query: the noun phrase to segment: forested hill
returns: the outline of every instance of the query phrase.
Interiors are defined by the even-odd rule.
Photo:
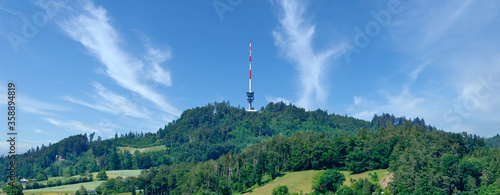
[[[155,133],[143,133],[131,132],[126,134],[116,135],[114,139],[103,140],[99,137],[95,138],[94,134],[77,135],[66,138],[57,143],[34,148],[24,154],[17,157],[18,173],[21,178],[35,178],[39,173],[46,174],[50,176],[75,175],[85,172],[91,172],[103,169],[117,169],[148,168],[152,166],[177,162],[203,161],[217,158],[222,155],[230,152],[237,153],[251,144],[260,142],[279,134],[288,136],[300,132],[307,131],[354,134],[360,127],[371,131],[378,128],[378,126],[366,121],[335,114],[329,114],[323,110],[306,111],[302,108],[282,103],[270,103],[259,112],[246,112],[244,108],[230,106],[229,102],[221,102],[186,110],[178,119],[169,123]],[[165,145],[168,150],[139,154],[132,157],[118,150],[118,146],[143,147]],[[0,168],[6,170],[7,158],[0,158]],[[1,177],[6,178],[6,172],[1,172]],[[127,163],[122,166],[119,161]]]
[[[302,108],[282,103],[270,103],[259,112],[246,112],[243,108],[232,107],[229,103],[223,102],[185,110],[180,118],[159,129],[157,133],[150,135],[138,142],[133,134],[123,135],[114,141],[118,146],[126,146],[141,147],[157,145],[164,145],[170,149],[169,154],[173,161],[178,162],[202,161],[212,159],[216,159],[220,156],[229,152],[237,153],[251,144],[262,141],[279,134],[288,136],[299,132],[308,131],[336,133],[342,134],[346,133],[352,134],[361,128],[369,130],[374,130],[378,127],[369,122],[350,117],[333,114],[329,114],[325,111],[320,110],[312,111],[306,111]]]
[[[261,142],[279,134],[289,136],[301,132],[312,131],[318,133],[353,135],[361,129],[373,131],[381,127],[386,127],[394,125],[399,126],[408,120],[401,118],[396,118],[388,114],[377,116],[370,122],[336,114],[329,114],[323,110],[306,111],[302,108],[282,103],[270,103],[259,112],[246,112],[243,108],[230,106],[229,102],[222,102],[195,108],[184,111],[180,118],[169,123],[155,133],[131,133],[116,135],[114,139],[102,140],[98,136],[96,140],[93,134],[71,136],[57,143],[31,149],[26,153],[16,158],[18,170],[17,172],[21,178],[34,178],[39,175],[58,176],[67,176],[90,172],[94,172],[104,169],[108,170],[129,169],[142,169],[163,164],[168,164],[184,162],[196,162],[217,159],[224,154],[231,153],[235,154],[252,144]],[[117,148],[121,146],[136,147],[165,146],[166,149],[152,152],[136,152],[131,156],[129,151],[122,151]],[[429,130],[436,130],[429,126],[425,126],[423,119],[416,119],[408,121]],[[8,163],[6,158],[0,158],[0,168],[6,171]],[[1,172],[0,176],[5,179],[7,172]]]

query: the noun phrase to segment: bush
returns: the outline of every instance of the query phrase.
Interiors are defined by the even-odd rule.
[[[87,194],[87,190],[82,184],[80,188],[76,193],[79,193],[81,195],[87,195],[88,193]]]
[[[96,176],[98,180],[106,180],[108,177],[105,171],[103,170],[102,170],[98,172],[97,176]]]
[[[38,175],[34,178],[38,181],[43,181],[48,179],[47,174],[43,173],[45,172],[42,172],[38,173]]]
[[[337,190],[336,194],[341,195],[354,195],[354,193],[351,187],[343,185],[344,186],[342,186]]]
[[[285,185],[281,186],[283,185],[279,185],[273,189],[272,194],[273,195],[287,195],[289,194],[288,189],[289,188]]]
[[[328,169],[322,174],[316,175],[313,179],[313,185],[312,189],[317,192],[324,193],[331,192],[335,193],[345,180],[345,176],[337,170],[332,169]]]

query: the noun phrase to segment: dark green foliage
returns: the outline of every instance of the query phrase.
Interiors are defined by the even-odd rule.
[[[45,172],[41,171],[42,172],[38,173],[39,174],[35,177],[36,181],[44,181],[48,179],[47,174]]]
[[[351,189],[353,194],[360,195],[371,194],[375,193],[376,194],[380,194],[382,191],[381,187],[376,183],[373,183],[368,180],[368,178],[362,178],[352,184]]]
[[[354,195],[354,193],[351,187],[344,185],[340,187],[339,188],[336,192],[337,195]]]
[[[498,148],[500,145],[500,134],[498,134],[490,138],[487,138],[486,141],[486,145],[489,147],[494,148]]]
[[[104,189],[102,186],[97,186],[95,189],[97,194],[102,194]]]
[[[97,193],[108,194],[122,193],[129,192],[134,192],[136,189],[137,184],[138,186],[138,179],[134,177],[128,177],[124,179],[125,178],[119,177],[115,177],[117,178],[112,178],[107,180],[106,182],[101,184],[101,186],[100,186],[95,189]]]
[[[288,195],[290,194],[288,190],[288,187],[285,185],[279,185],[273,189],[272,194],[273,195]]]
[[[51,181],[47,181],[46,185],[45,185],[42,183],[34,182],[28,183],[25,187],[25,189],[36,189],[48,187],[52,187],[57,186],[74,184],[79,183],[88,182],[92,181],[92,178],[91,177],[84,176],[77,178],[73,178],[73,177],[63,181],[61,180]]]
[[[104,170],[100,170],[102,171],[99,171],[96,177],[98,180],[106,180],[108,177],[105,171]]]
[[[316,176],[313,180],[312,190],[317,191],[315,192],[325,193],[330,192],[335,193],[345,180],[345,176],[337,170],[331,169],[329,169],[322,173]]]
[[[87,189],[82,185],[79,190],[76,190],[78,191],[74,194],[87,195],[88,194]]]
[[[22,183],[16,182],[12,185],[8,185],[5,190],[6,194],[9,195],[23,195],[23,188],[21,184]]]
[[[350,117],[327,113],[321,110],[311,111],[282,103],[270,103],[259,113],[248,113],[242,108],[231,107],[228,102],[222,102],[186,110],[180,118],[159,129],[156,133],[137,133],[116,134],[117,138],[102,140],[99,135],[95,140],[95,133],[71,136],[57,143],[39,147],[15,158],[19,168],[18,175],[22,178],[35,178],[42,170],[49,176],[70,176],[102,170],[137,169],[145,169],[159,165],[185,162],[214,160],[227,153],[237,153],[251,144],[255,144],[279,134],[288,136],[301,132],[307,131],[354,134],[358,129],[363,128],[370,130],[376,129],[371,123]],[[315,164],[306,164],[305,169],[316,167],[329,168],[334,163],[340,163],[333,166],[342,166],[345,160],[331,162],[332,157],[338,157],[337,151],[333,150],[313,162],[305,162],[303,158],[296,162],[295,168],[300,167],[302,162]],[[168,150],[136,154],[132,155],[127,152],[121,152],[116,148],[120,146],[143,147],[157,146],[160,145],[167,146]],[[325,146],[318,145],[313,151],[306,151],[313,155],[317,155],[325,150]],[[0,167],[5,171],[7,164],[5,158],[0,158]],[[7,178],[7,172],[0,172],[1,178]],[[296,148],[296,152],[305,148]]]
[[[357,166],[365,171],[377,168],[388,168],[394,172],[394,182],[389,184],[391,191],[395,194],[417,194],[421,192],[428,192],[434,194],[471,190],[478,192],[483,182],[486,190],[500,175],[500,167],[498,158],[500,154],[500,150],[496,151],[482,147],[481,140],[474,140],[473,136],[462,134],[455,134],[434,130],[429,130],[423,125],[414,125],[409,121],[399,126],[391,126],[375,131],[360,129],[356,135],[343,134],[339,135],[333,135],[309,131],[288,136],[277,135],[267,140],[249,146],[241,152],[236,154],[230,153],[223,155],[216,161],[212,160],[198,163],[183,163],[159,167],[167,170],[162,173],[152,168],[140,175],[138,189],[144,189],[149,193],[153,192],[150,173],[164,175],[168,184],[164,190],[174,194],[181,193],[216,193],[229,189],[233,192],[246,192],[251,186],[260,185],[264,177],[266,182],[277,177],[281,172],[288,171],[331,168],[345,169],[350,168],[352,162],[361,162],[365,164]],[[382,192],[381,186],[366,179],[362,179],[353,183],[352,194],[369,194]],[[379,176],[371,175],[374,180]],[[344,189],[345,193],[349,194],[349,190]]]
[[[354,174],[364,172],[366,171],[371,167],[367,166],[368,159],[368,155],[366,154],[362,151],[358,149],[355,149],[355,150],[349,153],[347,157],[347,166],[350,171]]]
[[[425,124],[425,120],[418,118],[412,119],[399,118],[386,114],[379,116],[375,115],[371,123],[349,117],[328,113],[322,110],[310,111],[282,103],[270,103],[259,113],[245,112],[243,108],[231,107],[227,102],[222,102],[187,110],[176,120],[161,128],[155,133],[130,133],[118,135],[114,139],[103,140],[99,137],[94,140],[94,134],[88,139],[86,135],[71,136],[55,144],[44,145],[16,157],[19,177],[34,178],[41,173],[50,176],[68,176],[79,175],[83,177],[53,182],[36,186],[41,187],[90,181],[85,173],[116,169],[146,169],[138,178],[131,177],[111,179],[100,187],[100,193],[105,194],[131,192],[135,189],[141,190],[146,194],[228,194],[244,192],[252,186],[260,185],[277,177],[284,172],[291,171],[317,169],[330,169],[349,170],[354,173],[370,170],[388,168],[394,175],[393,182],[388,186],[393,194],[427,194],[478,193],[495,191],[499,184],[495,183],[500,177],[500,150],[485,148],[486,143],[483,138],[465,133],[447,133]],[[364,179],[356,182],[352,189],[354,195],[378,191],[378,186]],[[127,151],[119,151],[117,146],[149,147],[163,144],[168,149],[159,151],[142,153],[137,151],[132,155]],[[7,170],[8,159],[0,157],[0,169]],[[337,192],[349,193],[346,187],[341,187]],[[7,172],[0,172],[1,178],[6,178]]]

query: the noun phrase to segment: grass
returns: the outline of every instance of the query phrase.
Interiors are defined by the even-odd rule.
[[[38,195],[42,194],[47,195],[54,195],[67,193],[70,194],[74,194],[80,187],[82,185],[88,190],[92,190],[99,185],[106,181],[92,181],[94,182],[89,182],[67,185],[59,186],[43,188],[42,189],[26,190],[23,191],[25,195],[31,195],[33,194]],[[125,177],[134,176],[138,176],[142,170],[117,170],[115,171],[106,171],[108,178]],[[55,180],[60,179],[64,181],[72,177],[52,177],[48,180]],[[96,178],[98,172],[94,172],[92,177]],[[124,193],[121,195],[128,195],[132,193]],[[76,178],[81,176],[71,176]],[[46,181],[42,183],[46,183]]]
[[[324,172],[324,170],[310,170],[308,171],[290,172],[286,173],[281,177],[277,178],[270,183],[255,189],[248,193],[248,195],[259,194],[272,194],[272,190],[279,185],[285,185],[288,187],[290,194],[295,192],[300,193],[301,191],[304,193],[311,193],[312,179],[314,175],[320,172]],[[380,169],[351,175],[349,171],[340,171],[346,177],[346,181],[344,181],[343,185],[351,185],[350,179],[357,180],[364,178],[372,178],[368,175],[371,174],[377,173],[380,182],[383,178],[390,173],[384,169]]]
[[[160,146],[155,146],[143,148],[125,147],[118,147],[119,150],[123,152],[123,151],[128,150],[132,154],[137,150],[142,153],[147,152],[158,151],[167,149],[168,148],[164,145],[158,145]]]
[[[277,178],[270,183],[261,187],[255,189],[248,193],[249,195],[258,194],[272,194],[272,190],[279,185],[286,185],[288,188],[290,193],[298,192],[302,191],[304,193],[312,193],[311,189],[312,181],[313,176],[319,172],[324,172],[324,170],[308,170],[310,171],[289,172],[282,176]]]
[[[141,170],[116,170],[114,171],[106,171],[108,178],[115,178],[120,176],[121,177],[137,176],[140,175]],[[95,172],[91,174],[93,174],[93,178],[97,178],[96,177],[98,173],[99,172]]]
[[[344,181],[343,185],[349,185],[349,187],[352,183],[350,181],[351,177],[353,180],[357,180],[366,178],[371,179],[370,173],[372,174],[377,173],[379,181],[377,182],[380,182],[383,178],[389,174],[389,172],[385,169],[381,169],[377,170],[374,170],[361,173],[352,175],[347,171],[341,171],[345,176],[346,177],[346,181]]]
[[[88,182],[75,184],[59,186],[44,188],[41,189],[23,190],[24,194],[27,195],[36,194],[34,195],[43,194],[65,194],[63,193],[74,194],[82,185],[88,190],[92,190],[96,188],[97,186],[106,181],[95,181],[93,182]]]
[[[113,195],[132,195],[132,192],[127,192],[123,193],[119,193]]]

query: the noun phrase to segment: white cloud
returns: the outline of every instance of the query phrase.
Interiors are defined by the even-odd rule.
[[[36,129],[35,128],[34,133],[41,134],[45,134],[45,131],[44,131],[40,129]]]
[[[90,133],[94,132],[98,133],[102,133],[102,132],[99,128],[84,124],[80,122],[71,120],[69,121],[62,121],[50,118],[43,119],[54,125],[59,127],[64,128],[75,131],[79,133]]]
[[[67,96],[64,99],[71,102],[92,108],[100,111],[105,112],[111,113],[116,115],[120,115],[122,114],[127,116],[143,118],[149,118],[149,112],[146,108],[138,106],[131,102],[126,98],[110,91],[100,84],[98,83],[94,83],[94,87],[96,91],[96,96],[90,96],[94,101],[91,103],[75,98]]]
[[[498,130],[498,118],[500,107],[500,98],[494,98],[500,96],[500,88],[494,87],[494,91],[490,92],[486,89],[481,87],[478,77],[483,77],[486,81],[488,76],[492,75],[493,82],[500,81],[500,58],[498,54],[499,39],[496,33],[499,29],[499,14],[500,3],[493,1],[482,2],[478,1],[441,2],[416,1],[404,3],[405,10],[393,18],[393,22],[386,31],[389,37],[380,36],[384,41],[383,47],[390,46],[397,55],[404,56],[404,60],[399,60],[395,57],[393,66],[398,68],[389,74],[402,67],[403,73],[399,72],[385,85],[378,89],[381,93],[364,96],[360,99],[355,99],[351,106],[346,109],[354,115],[367,117],[372,113],[390,113],[397,116],[418,117],[425,118],[427,123],[448,131],[460,132],[467,131],[483,135],[492,135],[490,131]],[[407,76],[409,82],[400,82],[405,80],[402,75]]]
[[[377,112],[373,111],[363,111],[358,113],[357,113],[353,115],[354,118],[363,119],[361,120],[371,121],[372,117],[373,119],[374,114],[377,114]]]
[[[81,43],[90,53],[106,66],[106,74],[117,82],[122,87],[141,95],[144,98],[156,104],[162,110],[176,116],[180,115],[180,111],[170,103],[165,100],[165,97],[159,94],[146,84],[147,78],[150,77],[152,81],[167,86],[172,85],[170,72],[162,68],[160,65],[171,57],[170,51],[164,51],[152,48],[147,48],[148,52],[147,61],[138,60],[134,55],[123,50],[120,43],[120,35],[113,27],[110,23],[105,9],[101,7],[96,7],[90,2],[83,4],[83,11],[79,12],[76,16],[71,16],[67,19],[59,23],[60,28],[67,33],[70,38]]]
[[[429,63],[425,63],[419,66],[411,72],[410,77],[409,75],[410,80],[410,84],[411,83],[417,79],[419,75],[424,69],[425,67],[429,65]]]
[[[354,96],[354,105],[357,106],[358,106],[363,104],[367,101],[362,98],[363,97],[358,96]]]
[[[313,39],[315,32],[315,25],[306,22],[304,16],[305,11],[304,9],[305,5],[296,0],[278,0],[281,10],[279,16],[279,27],[273,31],[274,43],[288,60],[295,64],[295,68],[299,71],[299,79],[301,83],[298,105],[307,109],[312,109],[319,104],[323,104],[328,96],[324,81],[326,69],[332,57],[339,52],[340,47],[328,49],[322,52],[315,52],[313,46]]]
[[[147,73],[147,78],[148,78],[158,83],[162,84],[166,86],[170,86],[172,85],[171,76],[169,71],[165,71],[160,65],[160,64],[169,60],[172,58],[171,50],[164,51],[157,49],[149,48],[148,50],[148,54],[146,58],[150,63],[151,67],[149,69]]]
[[[17,101],[18,108],[19,108],[29,113],[40,115],[50,115],[52,114],[48,111],[62,111],[66,110],[66,108],[56,104],[48,103],[30,98],[25,96],[17,96],[18,102]]]
[[[428,102],[425,98],[421,97],[415,97],[406,86],[400,93],[396,95],[391,95],[384,91],[380,92],[380,96],[384,98],[379,101],[371,100],[367,100],[359,96],[354,96],[353,104],[346,110],[353,112],[353,116],[361,119],[370,121],[374,114],[389,113],[399,116],[416,117],[431,116],[430,112],[426,110]]]

